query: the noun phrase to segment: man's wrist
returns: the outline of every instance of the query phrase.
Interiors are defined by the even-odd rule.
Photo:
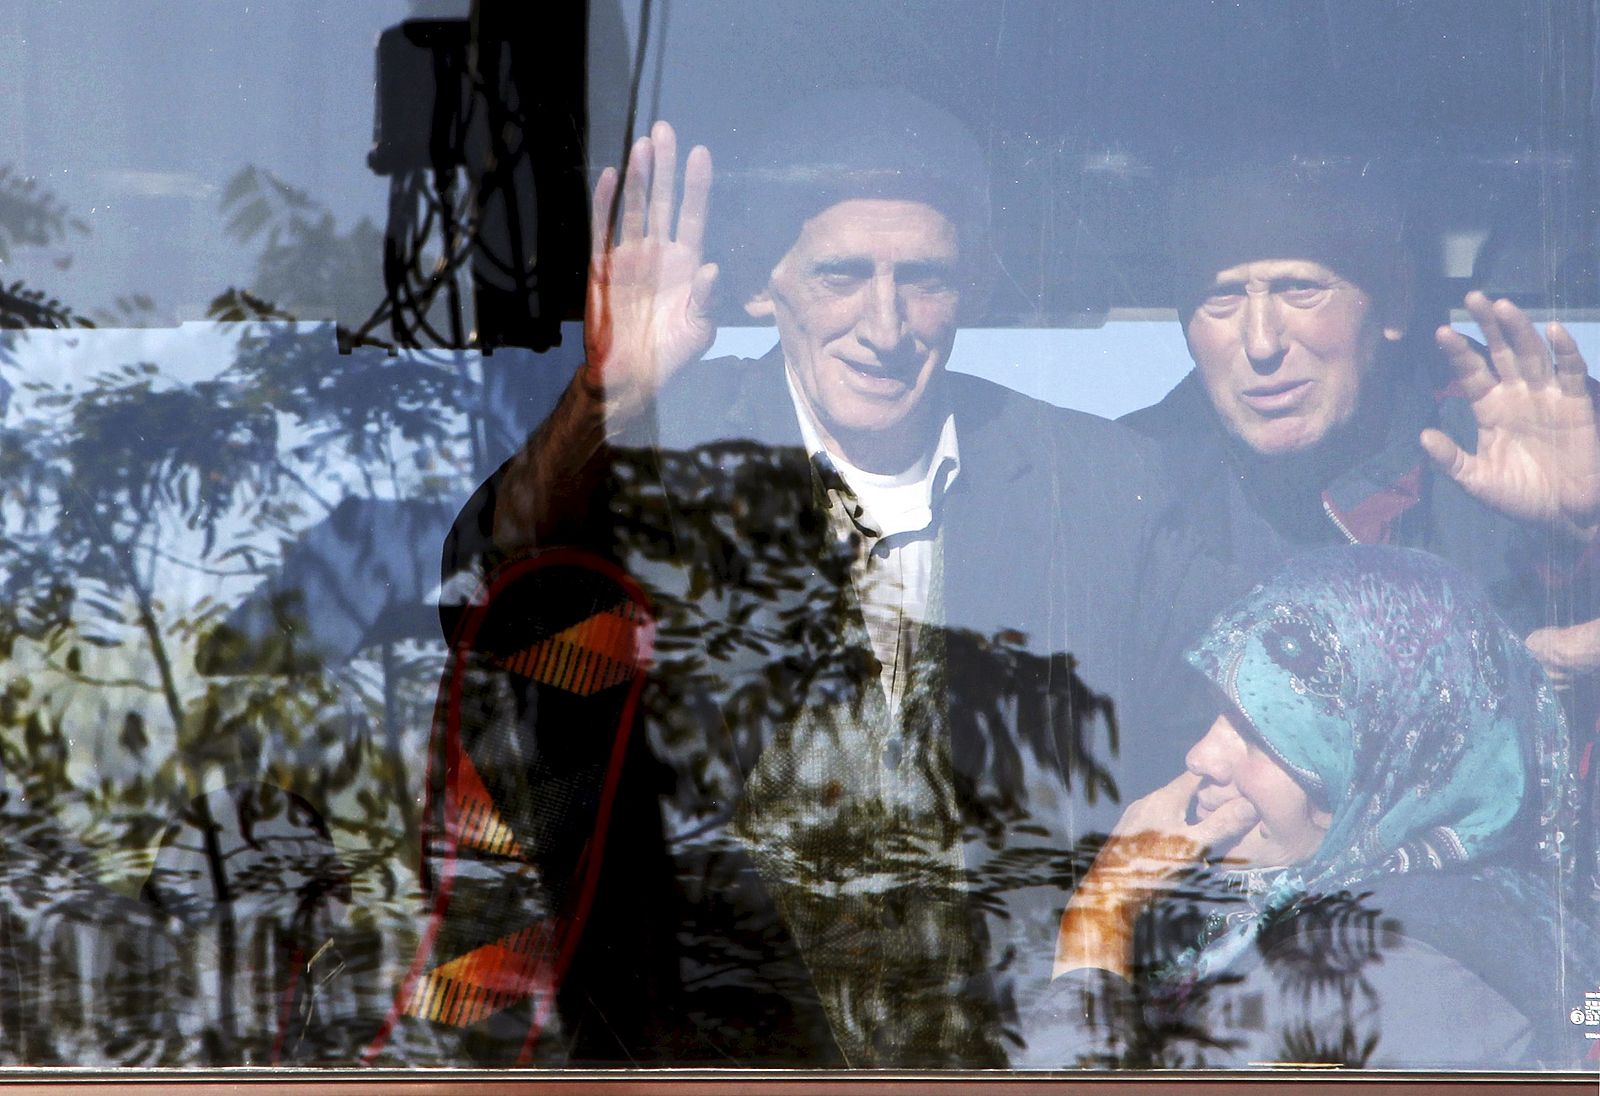
[[[643,410],[650,398],[644,386],[639,383],[621,385],[601,379],[600,371],[586,360],[577,369],[569,389],[578,410],[584,415],[602,418],[607,422],[607,434],[613,436],[632,422]]]
[[[589,361],[585,360],[577,368],[574,379],[575,386],[580,393],[592,401],[603,404],[606,393],[604,385],[598,374],[598,370],[593,369]]]

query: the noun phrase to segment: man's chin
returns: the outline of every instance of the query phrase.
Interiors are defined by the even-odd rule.
[[[831,416],[825,425],[835,442],[843,449],[842,457],[868,471],[893,472],[931,447],[934,443],[924,416],[917,414],[918,404],[874,407],[869,414],[860,408],[852,408],[853,414]]]
[[[1287,458],[1312,453],[1320,447],[1326,438],[1327,429],[1298,417],[1251,423],[1241,431],[1235,430],[1235,436],[1256,454],[1268,458]]]

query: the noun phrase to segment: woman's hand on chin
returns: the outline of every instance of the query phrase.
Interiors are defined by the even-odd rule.
[[[1173,878],[1202,859],[1226,852],[1261,820],[1252,802],[1240,795],[1225,799],[1205,812],[1205,818],[1189,823],[1190,807],[1206,778],[1187,770],[1165,786],[1128,805],[1096,859],[1089,875],[1113,876],[1124,880],[1126,886],[1147,883],[1160,889]]]
[[[1132,965],[1132,924],[1143,909],[1168,889],[1174,880],[1207,857],[1230,848],[1260,820],[1256,808],[1242,796],[1221,803],[1204,818],[1192,824],[1188,821],[1189,807],[1204,778],[1186,771],[1167,785],[1129,805],[1076,889],[1061,920],[1054,974],[1091,966],[1127,976]]]

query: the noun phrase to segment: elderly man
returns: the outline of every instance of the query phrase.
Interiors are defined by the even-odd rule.
[[[1558,686],[1565,687],[1578,758],[1589,757],[1597,721],[1592,673],[1600,664],[1592,546],[1600,519],[1600,437],[1586,367],[1570,334],[1557,322],[1547,327],[1548,345],[1514,303],[1469,292],[1464,303],[1483,333],[1481,345],[1444,326],[1433,333],[1437,349],[1407,340],[1410,288],[1399,203],[1367,170],[1336,162],[1241,169],[1184,188],[1174,218],[1179,309],[1195,369],[1163,400],[1122,420],[1160,443],[1168,487],[1209,553],[1233,571],[1235,587],[1269,578],[1287,557],[1315,546],[1342,543],[1389,544],[1430,550],[1476,577]],[[1600,894],[1600,802],[1584,759],[1583,818],[1572,841],[1581,888]]]
[[[981,148],[952,118],[907,95],[882,91],[826,96],[784,114],[740,174],[745,196],[729,214],[733,289],[749,316],[775,322],[779,345],[762,360],[700,360],[715,336],[709,303],[720,272],[702,257],[712,170],[705,148],[689,153],[678,202],[674,131],[662,123],[635,145],[620,183],[620,220],[610,227],[618,174],[608,170],[597,183],[586,359],[551,417],[468,505],[446,553],[447,576],[531,548],[573,544],[617,560],[645,587],[658,618],[656,656],[605,844],[606,860],[558,999],[564,1061],[936,1067],[1005,1065],[1018,1043],[1020,1001],[1047,985],[1054,929],[1081,857],[1077,839],[1115,817],[1117,727],[1143,740],[1122,755],[1147,755],[1135,684],[1159,676],[1165,638],[1181,631],[1172,588],[1197,579],[1129,432],[946,370],[959,318],[980,282],[988,213]],[[594,726],[552,725],[548,705],[521,706],[524,765],[609,742]],[[539,870],[567,861],[536,787],[520,824],[515,803],[501,809]],[[1176,766],[1184,743],[1174,735],[1163,767]],[[570,789],[573,764],[544,783]]]
[[[1286,556],[1311,546],[1350,542],[1395,544],[1432,550],[1479,577],[1507,619],[1527,634],[1550,623],[1550,609],[1571,610],[1551,586],[1569,577],[1600,522],[1600,443],[1581,356],[1568,332],[1552,323],[1548,347],[1516,305],[1471,292],[1464,303],[1483,333],[1483,348],[1444,326],[1434,336],[1450,370],[1435,369],[1435,354],[1406,340],[1411,295],[1399,206],[1388,191],[1358,167],[1335,162],[1236,170],[1184,188],[1174,218],[1179,312],[1195,369],[1163,400],[1122,420],[1160,443],[1169,486],[1209,549],[1251,582],[1267,577]]]

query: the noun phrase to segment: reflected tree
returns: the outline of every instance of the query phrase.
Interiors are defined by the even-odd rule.
[[[51,335],[4,343],[0,437],[0,649],[6,657],[0,724],[6,826],[25,840],[6,862],[52,893],[42,902],[12,890],[7,955],[15,974],[16,1023],[8,1023],[3,1054],[12,1061],[241,1064],[290,1057],[344,1061],[387,1002],[414,929],[415,805],[399,728],[424,725],[438,661],[406,637],[429,632],[409,624],[387,638],[287,667],[243,656],[198,673],[196,657],[306,531],[329,521],[349,494],[402,507],[460,491],[471,379],[459,362],[337,356],[330,331],[301,327],[267,295],[301,287],[289,303],[340,308],[366,284],[377,232],[366,222],[345,233],[305,195],[247,168],[222,197],[236,233],[262,250],[255,282],[217,295],[212,315],[225,323],[229,361],[197,376],[181,362],[109,362],[82,376],[28,368]],[[342,886],[317,889],[324,971],[341,972],[318,986],[316,1039],[285,1039],[285,1024],[305,1002],[283,998],[283,986],[312,978],[301,899],[279,900],[284,865],[243,869],[220,840],[255,846],[239,817],[282,817],[288,801],[340,848]],[[77,231],[64,209],[31,186],[0,173],[0,244],[33,246]],[[43,292],[12,285],[0,300],[9,326],[58,326],[87,322]],[[123,953],[169,957],[134,975],[106,958]],[[308,606],[274,621],[281,634],[311,632]],[[142,924],[152,940],[127,949],[114,928]],[[341,561],[347,590],[370,562],[357,552]],[[147,877],[168,897],[159,907],[132,899]],[[171,866],[182,849],[199,853],[205,872]],[[422,533],[416,550],[431,563],[441,533]],[[223,801],[202,793],[221,781],[245,790]],[[75,999],[81,1023],[58,1022],[56,1006]],[[303,869],[326,875],[325,842]],[[123,312],[152,307],[134,295],[116,305]],[[396,576],[379,566],[370,582],[382,587]],[[144,989],[133,1004],[112,983]]]
[[[947,710],[953,732],[906,746],[906,770],[936,769],[927,803],[904,812],[865,798],[854,804],[826,781],[787,783],[751,817],[751,781],[765,780],[790,744],[849,733],[850,713],[868,713],[878,677],[849,578],[854,557],[813,502],[812,469],[803,451],[732,440],[692,449],[613,452],[605,527],[584,542],[618,561],[648,591],[654,623],[652,665],[613,806],[601,792],[616,737],[582,700],[515,668],[526,649],[578,625],[558,588],[497,594],[461,668],[460,709],[440,719],[438,771],[448,771],[449,726],[458,719],[460,745],[521,852],[497,848],[460,871],[445,919],[478,946],[512,938],[536,918],[576,950],[553,984],[558,1023],[542,1030],[535,1063],[560,1064],[647,1053],[682,1063],[715,1047],[739,1064],[809,1065],[831,1036],[814,1030],[817,977],[802,955],[793,915],[759,898],[783,881],[760,865],[763,849],[796,858],[787,902],[828,936],[845,931],[820,880],[869,872],[886,908],[926,922],[939,958],[902,953],[900,972],[909,1060],[928,1066],[1003,1062],[1019,1036],[1016,1003],[948,984],[978,974],[986,951],[1009,967],[1037,968],[1071,885],[1094,855],[1096,841],[1073,837],[1067,813],[1075,798],[1115,801],[1116,718],[1109,701],[1082,679],[1069,652],[1036,652],[1023,634],[982,635],[953,624],[935,630],[950,674],[931,702]],[[483,1062],[515,1063],[529,1030],[488,1017],[453,1032],[464,1054]],[[432,815],[436,879],[467,837],[438,805]],[[571,901],[608,810],[605,868],[588,905]],[[878,954],[886,931],[875,915],[837,942]],[[657,1028],[663,1011],[707,1027],[708,1043]],[[441,979],[468,951],[430,956]],[[459,826],[480,827],[481,809],[460,808]],[[926,908],[925,894],[960,896]],[[528,994],[505,1008],[533,1008]],[[937,760],[959,739],[959,756]],[[640,919],[641,904],[663,914]]]
[[[89,230],[85,222],[69,213],[60,200],[30,177],[19,176],[8,166],[0,164],[0,263],[4,263],[19,248],[41,248],[87,234]],[[86,322],[67,305],[39,287],[27,285],[20,281],[0,284],[0,328],[55,328],[82,325]],[[67,255],[56,260],[57,266],[70,265],[71,257]]]

